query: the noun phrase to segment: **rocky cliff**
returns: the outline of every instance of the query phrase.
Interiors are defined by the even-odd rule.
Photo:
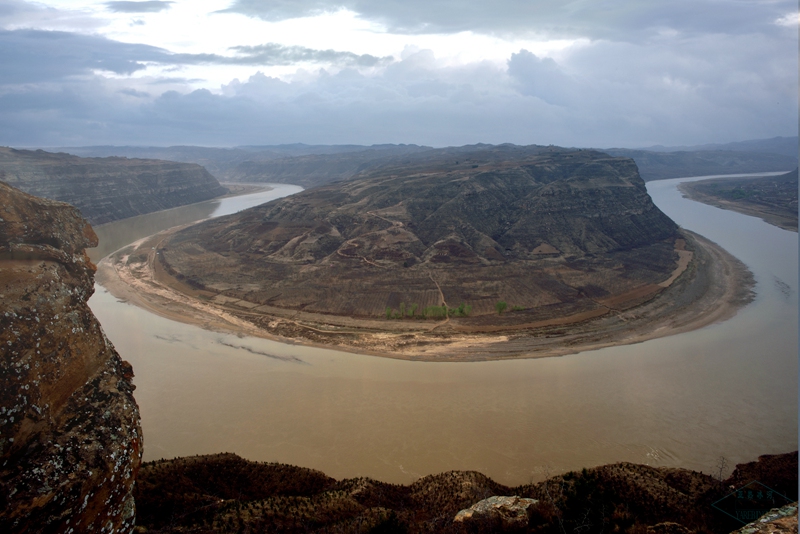
[[[0,532],[131,532],[134,519],[133,483],[140,463],[142,444],[138,408],[132,394],[132,369],[115,351],[86,303],[93,291],[93,267],[83,249],[97,245],[97,236],[75,208],[64,203],[35,198],[0,182],[0,383]]]
[[[82,158],[68,154],[0,148],[0,180],[33,195],[63,201],[76,206],[92,224],[100,224],[133,216],[215,198],[228,192],[200,165],[156,160],[129,159],[120,157],[98,158]]]
[[[296,184],[308,188],[339,180],[350,178],[363,169],[375,167],[385,159],[400,155],[410,155],[433,150],[429,147],[413,145],[317,145],[292,144],[288,145],[252,146],[226,149],[190,146],[156,147],[106,146],[84,147],[68,147],[57,149],[74,155],[98,157],[118,156],[197,163],[205,168],[218,179],[228,182],[260,182]]]

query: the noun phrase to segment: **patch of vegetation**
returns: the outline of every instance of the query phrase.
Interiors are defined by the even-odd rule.
[[[420,315],[415,315],[419,306],[416,302],[407,306],[403,301],[399,306],[399,311],[387,306],[385,312],[387,319],[403,319],[407,318],[418,319],[439,319],[447,317],[467,317],[471,314],[473,307],[462,302],[458,307],[450,308],[445,305],[439,306],[430,306],[423,309]]]
[[[486,534],[503,531],[490,521],[462,525],[452,522],[456,513],[490,496],[513,495],[539,500],[529,512],[528,525],[518,531],[533,534],[569,534],[612,533],[627,534],[668,533],[727,534],[742,525],[713,508],[712,504],[731,492],[730,487],[740,487],[755,479],[794,501],[797,496],[797,453],[761,456],[758,461],[738,465],[729,478],[722,480],[722,467],[710,475],[684,469],[660,468],[623,462],[552,476],[541,482],[509,488],[479,473],[456,471],[427,476],[407,486],[389,484],[366,478],[335,480],[318,471],[281,464],[249,462],[231,454],[161,460],[143,464],[133,493],[137,504],[137,531],[179,534],[261,532],[306,533],[405,533]]]

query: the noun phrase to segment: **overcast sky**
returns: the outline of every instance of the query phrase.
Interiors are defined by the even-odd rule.
[[[483,142],[597,147],[701,144],[798,134],[798,0],[365,0],[176,0],[168,1],[0,0],[0,144],[13,146],[156,145],[192,144],[218,146],[291,143],[330,144],[412,143],[441,146]]]

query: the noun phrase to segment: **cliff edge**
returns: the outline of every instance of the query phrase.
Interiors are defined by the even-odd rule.
[[[18,150],[0,147],[0,180],[33,195],[66,202],[78,208],[83,216],[92,224],[101,224],[138,215],[204,201],[226,194],[227,190],[200,165],[167,161],[113,157],[107,158],[82,158],[63,153],[51,153],[40,150]]]
[[[86,303],[93,292],[94,267],[83,250],[97,245],[97,236],[75,207],[63,203],[35,198],[0,181],[0,348],[0,532],[131,532],[135,513],[132,488],[141,461],[142,441],[138,407],[132,395],[132,366],[121,360]]]

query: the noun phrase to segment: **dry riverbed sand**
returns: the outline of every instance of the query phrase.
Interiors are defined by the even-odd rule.
[[[364,319],[301,312],[258,305],[191,288],[167,274],[158,260],[158,247],[168,236],[184,227],[177,227],[136,242],[105,258],[99,263],[96,278],[114,296],[169,319],[196,325],[209,330],[254,336],[275,340],[379,356],[422,361],[470,361],[557,356],[617,345],[635,343],[697,329],[729,318],[753,299],[753,276],[744,264],[717,245],[696,234],[683,230],[684,239],[676,240],[679,261],[675,270],[659,284],[646,286],[600,303],[603,308],[587,313],[538,321],[486,327],[458,318],[437,321]]]

